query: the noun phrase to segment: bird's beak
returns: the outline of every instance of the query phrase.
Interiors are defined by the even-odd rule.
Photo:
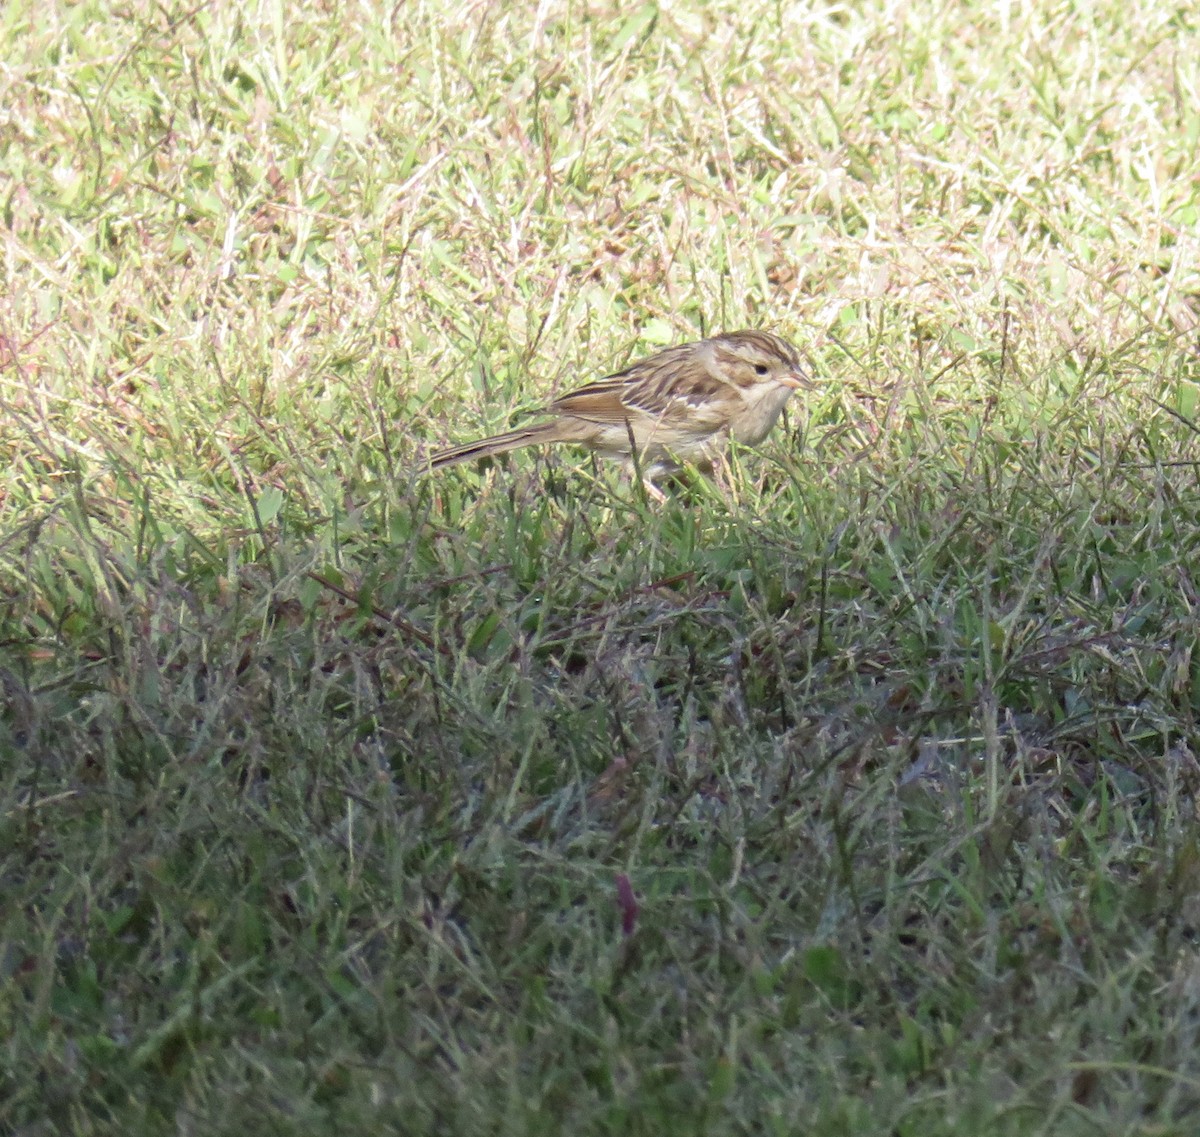
[[[807,376],[800,372],[796,371],[780,378],[779,381],[785,386],[792,389],[798,389],[809,390],[813,389],[814,383]]]

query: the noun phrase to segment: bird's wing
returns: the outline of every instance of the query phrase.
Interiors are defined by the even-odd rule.
[[[632,416],[644,415],[665,426],[677,426],[688,433],[702,435],[724,428],[743,401],[740,392],[711,372],[703,358],[698,358],[692,345],[681,345],[686,351],[676,348],[668,349],[624,371],[596,381],[557,399],[548,409],[554,414],[568,415],[606,424],[624,422]]]

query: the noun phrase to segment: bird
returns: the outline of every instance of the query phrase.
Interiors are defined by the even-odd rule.
[[[760,330],[740,330],[669,347],[553,400],[543,409],[549,420],[434,452],[427,460],[433,470],[534,445],[565,442],[582,445],[638,471],[650,496],[660,502],[666,499],[655,483],[665,475],[680,470],[680,460],[710,471],[730,440],[754,447],[766,438],[793,392],[814,385],[802,369],[798,349],[780,336]]]

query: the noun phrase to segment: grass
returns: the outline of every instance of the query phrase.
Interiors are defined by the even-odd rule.
[[[4,7],[0,417],[0,1130],[16,1133],[303,1133],[1190,1134],[1200,1115],[1198,493],[1200,27],[1186,10],[1135,4],[600,5],[102,5]],[[726,497],[697,482],[661,506],[573,452],[519,454],[490,469],[419,473],[426,450],[506,426],[556,393],[664,344],[739,326],[767,326],[802,344],[821,383],[758,452],[734,455]]]

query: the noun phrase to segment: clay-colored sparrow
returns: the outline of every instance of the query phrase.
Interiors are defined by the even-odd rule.
[[[798,351],[788,341],[767,332],[746,330],[667,348],[621,371],[562,396],[545,407],[550,420],[433,453],[428,461],[435,469],[536,444],[555,442],[577,443],[633,466],[633,453],[648,491],[659,501],[663,498],[653,481],[679,468],[677,458],[709,469],[730,438],[752,447],[765,439],[794,390],[812,385],[801,369]]]

